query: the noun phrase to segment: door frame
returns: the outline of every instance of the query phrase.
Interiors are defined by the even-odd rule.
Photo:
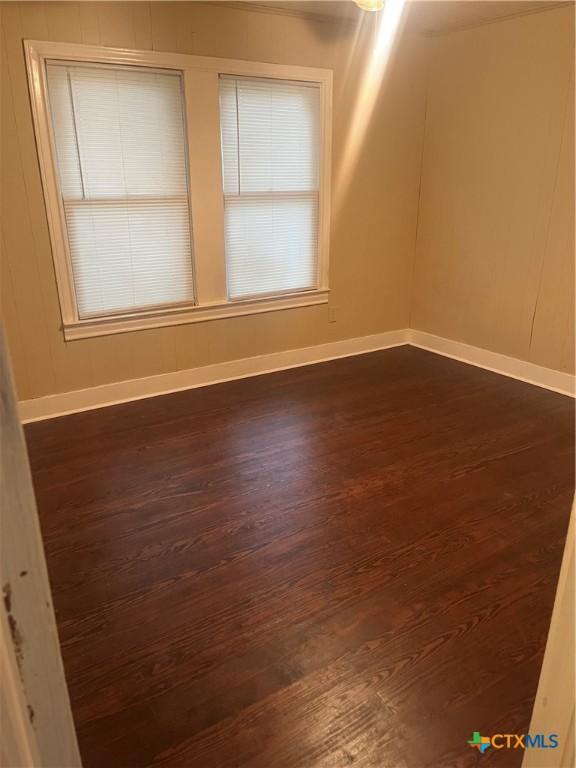
[[[0,671],[2,678],[0,697],[0,764],[14,768],[81,768],[81,761],[65,677],[40,527],[24,435],[17,411],[14,387],[4,336],[0,327],[0,583],[2,587],[2,607],[0,619]]]

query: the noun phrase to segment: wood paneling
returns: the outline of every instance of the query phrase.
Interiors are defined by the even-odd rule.
[[[539,363],[552,368],[562,367],[570,371],[574,371],[574,283],[575,279],[574,262],[574,170],[575,166],[574,149],[574,69],[572,68],[565,108],[564,127],[548,221],[546,244],[539,277],[539,287],[534,311],[532,335],[530,341],[530,355]]]
[[[70,694],[85,768],[192,768],[310,768],[318,766],[373,768],[464,768],[478,765],[478,753],[466,744],[475,729],[485,734],[527,732],[550,619],[574,487],[574,402],[569,398],[413,348],[401,348],[27,425],[26,430]],[[491,750],[480,759],[486,766],[520,766],[522,751]]]
[[[4,232],[3,272],[10,277],[3,282],[6,330],[14,360],[19,399],[25,399],[214,363],[406,327],[409,313],[409,288],[418,197],[419,166],[423,133],[425,43],[417,37],[405,37],[397,52],[358,169],[358,181],[347,197],[339,218],[332,221],[331,275],[332,305],[337,307],[336,323],[328,323],[328,306],[297,309],[262,315],[64,343],[31,117],[22,46],[22,39],[67,41],[326,67],[334,69],[334,167],[338,165],[364,56],[369,49],[371,20],[358,40],[351,26],[326,22],[192,2],[123,3],[57,2],[2,3],[2,114],[2,212]]]
[[[574,6],[440,36],[434,42],[429,86],[421,198],[411,327],[563,371],[574,371],[574,75]]]

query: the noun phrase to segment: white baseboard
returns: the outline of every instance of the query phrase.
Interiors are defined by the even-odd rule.
[[[290,350],[138,379],[123,381],[19,402],[20,419],[26,423],[198,387],[308,365],[408,344],[563,394],[574,396],[574,376],[448,339],[411,329],[402,329],[368,336],[343,340],[300,349]]]
[[[547,389],[574,397],[575,393],[575,377],[570,374],[543,367],[535,364],[449,339],[413,329],[409,329],[407,333],[407,342],[412,345],[466,363]]]
[[[150,397],[273,372],[370,352],[406,344],[407,333],[404,329],[362,337],[352,338],[305,348],[283,351],[266,355],[236,360],[137,379],[123,381],[19,402],[19,410],[22,421],[26,423]]]

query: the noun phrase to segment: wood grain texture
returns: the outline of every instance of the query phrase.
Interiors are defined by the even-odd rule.
[[[463,768],[477,764],[479,755],[466,744],[472,732],[522,732],[528,728],[553,603],[574,486],[574,403],[568,398],[406,346],[390,350],[27,425],[26,431],[71,698],[85,768],[161,767],[166,768],[329,768]],[[521,753],[493,751],[482,757],[482,765],[520,766]]]

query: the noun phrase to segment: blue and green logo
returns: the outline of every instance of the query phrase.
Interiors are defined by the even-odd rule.
[[[559,742],[559,738],[558,734],[495,734],[491,736],[482,736],[479,731],[474,731],[471,739],[467,742],[471,747],[476,749],[483,755],[488,748],[492,747],[497,750],[502,749],[557,749]]]
[[[481,736],[479,732],[475,731],[473,734],[472,739],[467,742],[472,747],[477,749],[482,754],[491,746],[491,742],[490,737]]]

